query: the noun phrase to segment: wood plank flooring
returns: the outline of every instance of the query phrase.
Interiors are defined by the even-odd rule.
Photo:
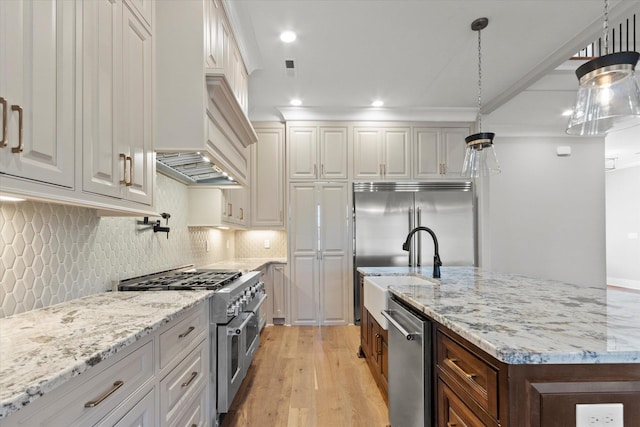
[[[306,326],[271,326],[264,329],[261,336],[261,344],[244,381],[229,411],[222,423],[223,427],[257,426],[262,427],[323,427],[327,426],[362,427],[384,427],[389,425],[388,410],[365,361],[357,357],[359,342],[359,327],[351,325],[322,327]]]

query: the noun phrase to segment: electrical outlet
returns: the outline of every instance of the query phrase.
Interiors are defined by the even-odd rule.
[[[270,240],[264,240],[264,247],[265,249],[269,249],[270,247]]]
[[[623,404],[619,403],[613,403],[611,404],[576,404],[576,427],[624,427],[623,408]]]

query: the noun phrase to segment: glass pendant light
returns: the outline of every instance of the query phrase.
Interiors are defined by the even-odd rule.
[[[478,32],[478,133],[469,136],[465,138],[466,150],[461,176],[468,178],[473,178],[500,173],[500,168],[494,148],[493,141],[495,134],[490,132],[482,132],[481,104],[482,86],[482,77],[481,34],[481,30],[487,27],[488,23],[488,19],[483,17],[473,21],[471,25],[471,29]]]
[[[582,65],[576,71],[576,75],[579,81],[579,87],[575,106],[571,115],[566,132],[573,135],[603,135],[613,128],[617,130],[640,124],[640,88],[635,76],[635,67],[640,57],[638,52],[628,51],[609,54],[608,39],[608,10],[609,0],[605,0],[604,23],[604,48],[605,54]]]

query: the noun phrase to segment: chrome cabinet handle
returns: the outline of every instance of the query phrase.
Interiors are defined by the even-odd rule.
[[[415,337],[420,335],[420,333],[416,332],[409,332],[404,329],[391,315],[391,311],[389,310],[382,310],[381,313],[390,323],[400,331],[407,340],[411,341],[415,339]]]
[[[242,220],[244,219],[243,208],[239,208],[239,219]]]
[[[190,326],[187,331],[182,333],[179,336],[178,334],[178,338],[183,338],[185,337],[195,330],[195,328],[194,326]]]
[[[23,108],[17,105],[12,105],[11,107],[12,111],[16,111],[18,112],[19,120],[19,137],[18,146],[14,147],[12,147],[12,153],[21,153],[23,150]]]
[[[2,138],[0,142],[0,148],[5,147],[7,144],[7,101],[4,97],[0,97],[0,104],[2,104],[3,111],[2,116]]]
[[[314,176],[317,176],[317,164],[314,164]]]
[[[321,177],[324,177],[325,173],[324,165],[322,162],[321,167]]]
[[[124,385],[124,381],[119,380],[115,382],[114,383],[111,389],[98,398],[89,402],[85,403],[84,407],[87,408],[92,408],[97,406],[110,396],[120,388]]]
[[[232,203],[228,203],[228,207],[227,212],[229,217],[232,217],[233,216],[232,211]]]
[[[191,375],[188,381],[185,382],[181,384],[181,386],[182,388],[187,387],[191,384],[198,375],[198,372],[194,371]]]

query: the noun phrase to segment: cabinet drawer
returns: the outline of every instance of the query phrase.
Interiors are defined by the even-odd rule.
[[[498,373],[496,369],[481,359],[440,331],[437,333],[437,366],[464,390],[483,408],[493,417],[498,418]]]
[[[437,413],[438,426],[455,427],[482,427],[489,426],[481,421],[473,412],[440,378],[437,384],[438,415]]]
[[[160,334],[160,368],[163,369],[174,361],[180,354],[184,355],[192,348],[194,344],[202,340],[204,336],[208,333],[208,323],[207,314],[202,305],[198,305],[194,311],[186,315],[184,319],[180,320],[172,327],[166,331]]]
[[[184,427],[182,426],[193,427],[203,427],[207,426],[207,418],[206,414],[207,402],[207,397],[206,388],[203,386],[196,396],[190,399],[191,405],[177,417],[175,422],[171,422],[169,426]]]
[[[161,416],[163,421],[162,425],[171,425],[173,421],[191,401],[191,398],[184,400],[185,396],[193,396],[194,393],[206,385],[208,378],[207,372],[208,358],[207,340],[206,339],[160,382]]]
[[[27,411],[21,411],[13,415],[8,419],[9,425],[28,426],[83,426],[95,424],[122,404],[126,404],[130,395],[134,393],[152,378],[154,372],[153,361],[153,342],[149,341],[141,347],[111,364],[108,359],[70,381],[54,393],[46,395],[39,401],[34,402]],[[87,407],[87,403],[94,406]],[[97,370],[94,374],[91,369]]]

